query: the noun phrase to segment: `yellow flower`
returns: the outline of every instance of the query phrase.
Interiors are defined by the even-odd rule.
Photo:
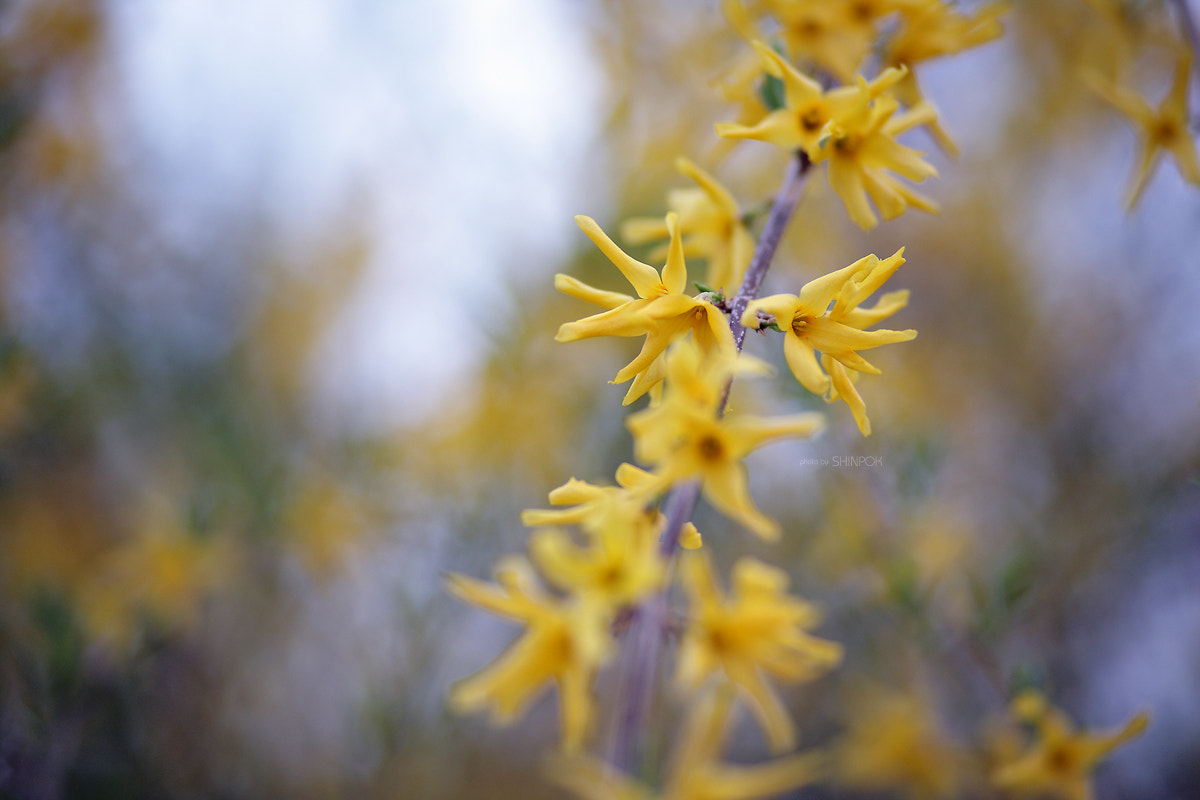
[[[730,765],[721,762],[720,756],[735,695],[725,687],[705,693],[693,707],[681,729],[662,791],[656,793],[638,781],[593,758],[581,757],[554,757],[547,765],[551,779],[585,800],[755,800],[772,797],[812,782],[819,777],[825,759],[818,753],[802,753],[752,766]]]
[[[918,62],[961,52],[1000,37],[1004,33],[999,17],[1008,11],[1009,2],[992,2],[981,8],[973,18],[961,13],[954,4],[938,0],[929,0],[900,9],[900,26],[887,41],[883,53],[883,64],[895,66],[905,65],[911,67]]]
[[[566,505],[572,507],[558,510],[526,509],[521,514],[522,524],[532,527],[559,525],[578,525],[593,538],[603,538],[610,529],[630,530],[645,525],[651,526],[656,535],[666,522],[664,514],[647,509],[647,503],[661,488],[661,483],[652,473],[624,462],[616,471],[617,487],[599,486],[572,478],[565,484],[551,491],[548,498],[552,505]],[[681,543],[687,550],[701,547],[701,538],[693,523],[687,522],[681,536]]]
[[[1141,734],[1148,724],[1150,714],[1141,711],[1119,730],[1105,735],[1077,732],[1062,712],[1049,707],[1039,693],[1029,692],[1020,696],[1013,702],[1011,710],[1015,717],[1034,724],[1038,733],[1038,740],[1013,762],[999,768],[992,775],[993,786],[1028,795],[1052,795],[1068,800],[1092,800],[1091,772],[1113,749]]]
[[[764,677],[765,672],[792,684],[812,680],[841,662],[842,646],[810,635],[806,632],[820,621],[813,606],[786,593],[789,580],[785,572],[752,558],[742,558],[733,566],[733,593],[727,598],[715,580],[707,557],[700,553],[688,553],[680,560],[680,581],[688,597],[689,620],[679,651],[676,680],[686,691],[693,691],[716,672],[745,692],[773,750],[778,752],[795,747],[795,728],[787,711]]]
[[[876,34],[873,26],[856,17],[851,4],[826,0],[768,0],[767,5],[782,27],[780,33],[789,51],[796,59],[811,62],[840,81],[849,82],[873,44]]]
[[[725,383],[716,374],[697,386],[675,388],[669,379],[663,403],[629,416],[627,424],[634,437],[635,453],[639,460],[655,466],[654,474],[664,488],[695,477],[701,481],[704,496],[715,508],[765,539],[776,539],[779,535],[779,525],[761,513],[750,499],[746,471],[740,460],[769,440],[786,437],[810,437],[823,427],[822,415],[809,413],[777,418],[742,416],[720,417],[718,407]],[[668,370],[672,369],[671,362],[694,361],[697,357],[685,342],[669,353]]]
[[[707,284],[711,287],[732,294],[737,290],[753,255],[756,243],[742,220],[742,214],[730,193],[709,174],[686,158],[676,160],[677,169],[697,183],[699,188],[670,191],[667,203],[669,209],[678,214],[680,230],[684,238],[684,254],[688,257],[703,257],[708,261]],[[651,217],[626,220],[621,227],[622,236],[631,243],[636,244],[665,239],[670,235],[663,221]],[[652,252],[650,258],[657,259],[667,255],[664,248]]]
[[[751,52],[745,52],[711,84],[725,101],[736,105],[736,123],[745,126],[754,126],[770,112],[760,92],[762,73],[759,56]],[[749,42],[765,38],[739,0],[721,0],[722,10],[728,22],[742,38]],[[723,138],[711,152],[710,159],[715,162],[725,157],[737,142]]]
[[[560,589],[614,609],[633,604],[661,587],[665,574],[665,564],[657,550],[658,533],[665,521],[663,515],[647,506],[645,498],[623,488],[595,486],[573,479],[551,493],[551,502],[581,501],[575,507],[558,511],[527,511],[522,514],[523,521],[544,522],[553,519],[578,523],[587,535],[587,544],[580,546],[561,528],[544,528],[532,533],[529,545],[531,557],[545,577]],[[652,481],[652,475],[623,464],[617,479],[630,470]]]
[[[936,111],[924,97],[920,88],[915,68],[918,62],[956,53],[985,43],[1001,36],[1004,31],[998,17],[1008,10],[1008,3],[992,3],[984,7],[973,17],[964,16],[955,7],[940,0],[919,0],[901,7],[900,24],[894,34],[886,40],[881,63],[894,67],[906,67],[910,74],[895,88],[895,96],[910,109],[922,109],[929,106],[927,129],[943,152],[952,157],[958,154],[957,145],[937,119]]]
[[[777,53],[759,41],[755,41],[754,46],[767,73],[783,81],[785,96],[785,107],[772,112],[750,127],[733,123],[718,123],[715,128],[718,135],[728,138],[747,138],[771,143],[788,150],[803,149],[812,157],[817,153],[823,130],[832,119],[852,113],[861,101],[859,86],[840,87],[826,92],[818,82],[800,72]],[[905,71],[891,68],[866,85],[869,99],[873,99],[902,79]]]
[[[615,504],[633,502],[640,506],[645,504],[638,501],[639,493],[626,491],[654,483],[653,476],[648,472],[628,463],[622,463],[616,471],[617,486],[599,486],[573,478],[550,492],[548,498],[551,505],[571,507],[558,510],[527,509],[521,513],[522,524],[531,527],[558,525],[582,525],[591,530],[597,529]]]
[[[1089,85],[1102,97],[1132,121],[1139,130],[1139,151],[1138,166],[1132,181],[1126,207],[1131,211],[1140,197],[1163,151],[1169,151],[1174,158],[1182,176],[1191,183],[1200,185],[1200,170],[1195,143],[1189,127],[1188,98],[1190,59],[1185,57],[1177,64],[1171,89],[1157,110],[1153,109],[1137,94],[1089,77]]]
[[[863,435],[870,435],[871,429],[864,402],[852,383],[852,372],[879,374],[879,370],[863,358],[858,351],[913,339],[917,334],[915,330],[864,330],[907,305],[908,293],[903,291],[884,294],[873,308],[863,309],[858,306],[886,281],[904,261],[902,248],[884,261],[872,255],[805,285],[799,295],[781,294],[750,301],[741,322],[748,327],[758,327],[759,313],[771,315],[784,334],[784,357],[794,376],[807,389],[832,401],[841,397],[850,408]],[[819,365],[815,351],[823,354]]]
[[[600,336],[646,336],[641,352],[615,376],[613,383],[622,383],[651,369],[659,355],[671,344],[691,332],[698,345],[707,353],[732,351],[736,349],[728,323],[720,309],[706,301],[686,294],[687,272],[677,214],[671,213],[665,218],[670,240],[666,262],[661,272],[623,253],[590,217],[579,215],[575,221],[629,281],[638,294],[638,298],[596,289],[566,275],[555,275],[555,286],[561,291],[610,310],[560,326],[555,341],[566,342]],[[650,389],[658,380],[636,381],[623,401],[628,404]]]
[[[855,106],[847,113],[835,115],[824,130],[817,149],[810,156],[814,162],[829,161],[829,183],[843,201],[852,219],[865,230],[873,228],[878,222],[867,201],[868,194],[886,220],[903,214],[909,205],[930,213],[938,213],[938,208],[934,202],[910,189],[885,171],[890,171],[916,183],[937,175],[936,168],[921,159],[923,154],[897,142],[895,137],[913,127],[936,121],[936,113],[931,105],[923,104],[898,115],[899,103],[895,98],[885,95],[876,98],[870,84],[859,76]]]
[[[851,720],[849,729],[833,746],[834,772],[838,784],[852,790],[871,792],[899,790],[910,800],[929,800],[954,796],[961,790],[960,770],[965,766],[963,752],[948,742],[932,717],[926,701],[919,696],[889,692],[868,686],[860,688],[851,701]]]
[[[503,560],[496,568],[497,587],[455,573],[446,577],[448,591],[460,599],[525,625],[525,634],[488,667],[451,687],[449,702],[458,713],[469,713],[490,707],[495,719],[502,725],[515,720],[552,680],[558,686],[564,750],[573,751],[581,747],[590,726],[593,712],[591,686],[596,670],[610,651],[609,616],[605,608],[586,602],[563,602],[547,594],[538,583],[528,563],[518,556]]]

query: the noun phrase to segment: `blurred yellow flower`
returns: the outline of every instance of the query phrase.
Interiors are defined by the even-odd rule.
[[[736,349],[726,317],[720,309],[705,300],[685,294],[688,281],[678,216],[670,212],[665,221],[671,240],[662,273],[624,253],[591,218],[580,215],[575,218],[581,228],[624,275],[638,293],[638,298],[597,289],[561,273],[555,277],[556,289],[610,310],[560,326],[555,341],[568,342],[599,336],[646,336],[641,352],[615,376],[613,383],[622,383],[651,369],[659,355],[672,343],[690,333],[705,353],[730,352]],[[659,381],[637,381],[623,401],[628,404],[647,391]]]
[[[551,500],[583,500],[579,505],[563,511],[525,512],[522,520],[553,518],[576,520],[587,534],[587,545],[580,546],[561,528],[543,528],[532,533],[529,545],[531,558],[549,581],[572,595],[595,601],[612,609],[633,604],[661,587],[665,574],[665,563],[658,553],[658,533],[665,519],[658,511],[647,507],[645,498],[623,488],[594,486],[573,480],[551,493]],[[623,465],[651,480],[652,476],[629,465]]]
[[[189,625],[197,618],[202,598],[229,580],[236,564],[235,553],[229,540],[210,535],[202,537],[187,529],[175,497],[165,498],[154,495],[144,499],[132,535],[94,560],[87,577],[80,588],[80,612],[89,635],[123,650],[132,645],[147,619],[170,628]]]
[[[916,330],[863,330],[897,312],[907,304],[907,291],[889,293],[881,297],[873,308],[863,309],[858,306],[886,281],[904,261],[902,248],[884,261],[872,255],[805,285],[799,295],[781,294],[751,301],[743,315],[742,325],[759,328],[759,314],[769,314],[784,333],[784,356],[796,379],[807,389],[832,401],[840,397],[850,408],[863,435],[870,435],[871,430],[864,403],[851,381],[851,372],[879,374],[880,370],[865,360],[857,351],[914,339]],[[816,350],[823,354],[820,365],[815,357]]]
[[[1029,796],[1053,796],[1069,800],[1092,800],[1091,772],[1115,748],[1141,734],[1149,723],[1149,714],[1143,711],[1135,716],[1118,731],[1102,735],[1075,731],[1062,711],[1049,707],[1042,696],[1034,692],[1028,692],[1016,698],[1011,707],[1012,716],[1035,725],[1038,740],[1012,762],[1002,765],[992,773],[992,784],[998,788]]]
[[[897,29],[886,41],[882,56],[883,63],[892,66],[912,66],[922,61],[961,52],[1000,37],[1004,29],[998,18],[1009,10],[1009,2],[991,2],[980,8],[974,16],[967,16],[960,11],[957,4],[940,0],[925,0],[909,4],[900,9],[900,23]]]
[[[860,89],[857,85],[836,88],[826,92],[819,83],[798,70],[776,52],[760,41],[754,41],[754,46],[767,73],[783,81],[785,106],[767,115],[751,127],[732,123],[717,123],[715,129],[718,135],[728,138],[745,138],[767,142],[788,150],[803,149],[811,158],[816,156],[823,130],[830,121],[852,113],[861,102]],[[865,85],[868,99],[872,100],[901,80],[906,73],[900,69],[889,69]]]
[[[746,455],[771,440],[786,437],[811,437],[823,427],[823,416],[807,413],[775,418],[744,416],[721,417],[719,406],[726,382],[717,373],[709,377],[707,388],[689,389],[684,385],[677,391],[668,378],[662,403],[629,416],[627,425],[633,434],[635,453],[638,459],[655,467],[654,474],[664,488],[694,478],[701,480],[704,497],[719,511],[744,525],[762,538],[775,540],[779,535],[778,524],[761,513],[750,498],[745,467],[741,462]],[[668,362],[693,362],[699,357],[685,341],[669,353]]]
[[[571,507],[557,510],[527,509],[521,513],[522,524],[532,527],[563,525],[578,525],[594,539],[603,539],[609,530],[630,531],[649,526],[655,537],[667,520],[662,513],[648,508],[647,503],[661,490],[661,482],[651,473],[626,462],[618,467],[616,474],[617,486],[598,486],[573,478],[550,492],[549,500],[552,505],[565,505]],[[701,546],[700,534],[692,523],[688,522],[681,534],[681,545],[692,550]]]
[[[720,757],[734,701],[734,692],[723,686],[702,695],[692,708],[681,729],[662,790],[655,792],[640,782],[593,758],[583,757],[553,757],[548,764],[548,773],[553,780],[584,800],[756,800],[772,797],[810,783],[819,777],[824,761],[820,753],[802,753],[752,766],[722,764]]]
[[[738,289],[755,250],[755,241],[742,219],[742,214],[731,194],[712,176],[687,159],[682,157],[676,160],[677,169],[698,184],[698,188],[669,191],[667,203],[669,210],[677,213],[686,257],[702,257],[708,261],[707,286],[732,294]],[[654,218],[633,218],[622,223],[621,235],[629,243],[638,244],[665,239],[670,235],[664,221]],[[652,250],[651,259],[663,258],[668,254],[665,247]]]
[[[919,62],[960,52],[988,42],[1001,36],[1004,30],[998,18],[1009,9],[1006,2],[991,3],[981,8],[973,18],[963,15],[956,7],[941,0],[917,0],[898,9],[901,13],[896,31],[886,39],[881,58],[883,65],[908,68],[908,75],[895,89],[895,96],[910,109],[928,109],[925,125],[941,150],[951,157],[958,156],[958,146],[937,118],[936,109],[925,99],[916,74],[916,66]]]
[[[875,41],[876,33],[873,25],[857,16],[851,3],[825,0],[766,0],[766,6],[782,26],[780,34],[790,54],[796,59],[809,62],[843,82],[850,82]]]
[[[1193,184],[1200,185],[1200,168],[1188,110],[1188,92],[1191,69],[1191,58],[1183,57],[1176,66],[1172,85],[1166,97],[1157,109],[1153,109],[1137,94],[1089,75],[1087,79],[1092,89],[1123,114],[1138,128],[1139,142],[1138,164],[1128,193],[1127,208],[1131,211],[1140,197],[1163,151],[1171,153],[1183,178]]]
[[[706,554],[689,552],[680,561],[679,581],[688,597],[688,623],[679,651],[676,680],[686,691],[693,691],[716,672],[744,691],[773,751],[779,752],[795,746],[796,732],[789,714],[764,677],[765,672],[792,684],[814,679],[841,662],[842,646],[812,636],[806,632],[820,622],[817,610],[803,600],[786,594],[789,580],[785,572],[752,558],[742,558],[733,566],[731,595],[726,596],[715,580]]]
[[[625,490],[643,487],[654,482],[652,474],[631,464],[622,463],[616,471],[617,486],[600,486],[573,478],[550,492],[548,498],[552,505],[570,507],[556,510],[526,509],[521,514],[522,524],[531,527],[559,525],[582,525],[593,531],[603,524],[602,520],[616,504],[633,502],[640,504],[639,495]]]
[[[894,137],[916,126],[936,121],[936,113],[930,104],[922,104],[898,115],[899,102],[891,96],[873,97],[871,85],[859,76],[855,104],[851,110],[832,118],[823,132],[816,151],[810,154],[814,162],[829,161],[828,177],[830,185],[843,201],[852,219],[866,231],[877,225],[877,218],[867,202],[868,195],[886,221],[899,216],[910,206],[931,213],[938,213],[939,209],[933,201],[915,192],[887,172],[893,172],[916,183],[937,175],[936,169],[921,158],[923,154],[897,142]]]
[[[446,576],[447,591],[464,601],[525,625],[525,634],[488,667],[451,687],[449,705],[460,714],[490,708],[497,723],[508,724],[520,716],[551,680],[558,686],[564,750],[575,751],[582,745],[590,727],[593,713],[591,686],[595,673],[610,651],[609,616],[605,608],[586,602],[564,602],[543,591],[526,560],[515,556],[501,561],[496,567],[496,586],[456,574]]]
[[[837,784],[856,791],[875,792],[897,791],[911,800],[932,800],[954,796],[960,791],[964,754],[950,743],[939,729],[925,700],[917,695],[897,693],[868,686],[859,686],[847,704],[850,710],[848,730],[832,745],[833,775]]]

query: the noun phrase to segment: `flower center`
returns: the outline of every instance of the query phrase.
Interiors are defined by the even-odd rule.
[[[711,434],[707,434],[699,439],[697,443],[697,448],[702,459],[706,461],[720,461],[723,455],[724,449],[722,442],[718,438]]]
[[[845,155],[854,155],[860,144],[860,137],[849,134],[839,133],[833,137],[832,142],[834,149],[839,153]]]
[[[1077,759],[1076,759],[1074,751],[1068,747],[1064,746],[1056,746],[1048,752],[1046,759],[1049,769],[1053,772],[1061,775],[1074,773]]]
[[[816,37],[823,33],[823,27],[820,21],[812,17],[808,17],[801,20],[797,27],[798,31],[803,35],[809,37]]]
[[[801,114],[799,118],[800,125],[806,132],[813,133],[820,130],[826,120],[818,107],[812,107]]]
[[[810,320],[810,316],[802,313],[797,313],[793,319],[792,324],[792,330],[799,336],[803,336]]]
[[[1180,129],[1175,120],[1169,119],[1161,119],[1157,123],[1153,133],[1153,138],[1159,142],[1168,143],[1173,141],[1179,137]]]

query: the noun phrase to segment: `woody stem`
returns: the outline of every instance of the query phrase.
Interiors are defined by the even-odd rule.
[[[611,765],[626,773],[634,772],[638,765],[646,723],[653,700],[654,683],[658,675],[664,634],[668,626],[667,592],[665,588],[637,608],[626,635],[619,675],[616,726],[610,744],[608,760]],[[730,323],[738,352],[743,346],[747,329],[739,322],[749,302],[756,297],[796,206],[812,163],[803,151],[798,151],[790,163],[785,179],[772,205],[761,237],[741,285],[733,301]],[[664,502],[666,525],[660,540],[659,553],[669,565],[678,551],[680,531],[693,514],[700,494],[700,481],[693,480],[675,487]],[[724,409],[731,387],[727,384],[719,406]]]

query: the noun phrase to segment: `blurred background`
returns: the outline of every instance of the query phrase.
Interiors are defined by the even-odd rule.
[[[0,798],[560,797],[539,776],[539,758],[556,741],[555,702],[546,698],[510,732],[445,710],[446,686],[490,662],[516,630],[448,598],[440,587],[446,570],[486,578],[495,559],[525,547],[518,515],[571,476],[604,483],[632,452],[613,375],[638,346],[632,340],[554,344],[556,326],[589,311],[551,289],[555,271],[621,291],[623,280],[572,224],[584,212],[614,234],[622,217],[663,214],[665,191],[689,185],[671,166],[683,154],[711,169],[749,210],[773,196],[786,156],[756,141],[722,151],[711,125],[736,113],[712,87],[747,48],[724,24],[716,3],[678,0],[5,0],[0,3]],[[922,84],[963,151],[951,161],[914,133],[943,176],[923,186],[945,209],[939,217],[910,215],[862,234],[819,174],[811,181],[765,291],[786,291],[870,252],[909,258],[888,286],[913,290],[894,327],[920,330],[913,344],[876,351],[884,374],[861,382],[876,433],[865,440],[839,403],[821,440],[765,448],[749,460],[757,504],[785,524],[784,542],[769,548],[702,506],[698,523],[723,570],[747,551],[787,568],[799,593],[826,609],[820,635],[846,644],[846,665],[817,684],[788,693],[806,744],[846,743],[907,701],[928,717],[926,752],[943,752],[954,784],[808,788],[802,796],[992,796],[978,781],[989,728],[1016,687],[1037,685],[1085,727],[1112,728],[1147,707],[1152,726],[1098,773],[1099,798],[1200,798],[1200,192],[1165,161],[1132,214],[1122,208],[1136,153],[1134,130],[1080,81],[1081,70],[1113,74],[1121,36],[1081,0],[1016,0],[1001,40],[921,69]],[[825,405],[784,377],[737,395],[741,407],[785,412]],[[1167,41],[1171,23],[1157,1],[1122,6],[1137,41]],[[1156,105],[1170,84],[1170,60],[1147,56],[1126,75]],[[737,737],[737,758],[764,753],[749,725]],[[780,364],[777,342],[752,338],[749,351]],[[871,457],[856,468],[832,465],[842,456]]]

